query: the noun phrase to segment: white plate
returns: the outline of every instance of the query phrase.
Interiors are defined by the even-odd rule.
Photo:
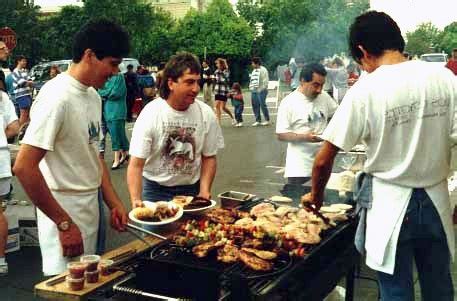
[[[184,213],[188,213],[193,214],[202,213],[207,210],[215,206],[216,205],[216,201],[212,200],[210,200],[211,202],[211,204],[205,207],[198,208],[194,209],[183,209]]]
[[[174,203],[172,202],[168,202],[168,205],[179,209],[175,216],[161,221],[159,222],[153,222],[143,221],[136,218],[133,213],[133,210],[129,212],[129,218],[133,221],[140,224],[149,225],[163,225],[171,223],[177,220],[182,217],[183,213],[183,209]],[[153,209],[155,212],[157,205],[155,202],[143,201],[144,206]]]

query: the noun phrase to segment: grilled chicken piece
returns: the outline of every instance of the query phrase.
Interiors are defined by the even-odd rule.
[[[259,239],[247,239],[243,242],[242,247],[253,248],[257,249],[262,247],[263,246],[263,242]]]
[[[217,208],[210,211],[206,214],[209,220],[210,220],[216,223],[226,224],[230,224],[235,222],[236,218],[233,213],[232,211],[225,209],[221,208]]]
[[[257,271],[269,271],[273,268],[273,264],[270,262],[260,258],[256,256],[251,253],[240,250],[239,254],[240,260],[250,268]]]
[[[200,258],[206,257],[210,251],[222,246],[223,244],[224,246],[224,242],[218,241],[216,242],[208,242],[200,244],[192,248],[192,251],[194,255]]]
[[[225,244],[224,247],[219,249],[218,252],[217,259],[225,263],[233,263],[237,261],[239,257],[239,250],[236,246],[229,244]]]
[[[276,258],[277,256],[277,254],[273,252],[269,251],[253,249],[254,248],[242,248],[241,250],[246,252],[251,253],[262,259],[267,260],[272,260]]]
[[[273,213],[275,212],[275,208],[273,204],[269,203],[260,203],[252,208],[249,215],[258,217],[266,214]]]

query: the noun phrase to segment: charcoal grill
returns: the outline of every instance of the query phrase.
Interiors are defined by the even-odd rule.
[[[113,300],[268,300],[321,300],[331,291],[341,278],[346,276],[346,301],[352,300],[354,268],[360,257],[353,246],[353,242],[356,226],[355,219],[350,219],[325,232],[322,239],[321,243],[310,248],[307,255],[303,258],[292,258],[284,255],[276,262],[273,270],[269,272],[252,271],[241,263],[237,263],[229,265],[219,262],[212,256],[202,259],[197,258],[192,254],[190,249],[178,246],[169,240],[164,241],[140,254],[127,264],[124,268],[131,272],[127,277],[112,287],[95,293],[91,300],[106,300],[107,295]],[[254,202],[241,209],[247,210],[260,202]]]

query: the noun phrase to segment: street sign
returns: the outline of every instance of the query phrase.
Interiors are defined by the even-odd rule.
[[[2,27],[4,28],[0,28],[0,40],[2,40],[6,45],[9,49],[11,52],[16,46],[16,34],[11,28],[7,27]]]

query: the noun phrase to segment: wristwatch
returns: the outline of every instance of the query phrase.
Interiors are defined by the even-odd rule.
[[[67,221],[63,221],[58,224],[57,225],[58,230],[63,232],[68,231],[71,225],[72,221],[71,221],[65,220]]]

